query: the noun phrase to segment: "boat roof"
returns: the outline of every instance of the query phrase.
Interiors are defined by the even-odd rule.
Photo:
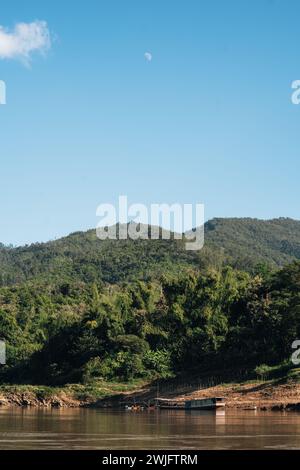
[[[216,396],[218,397],[209,397],[197,398],[193,398],[187,401],[198,401],[207,400],[222,399],[222,400],[226,398],[222,397]]]
[[[154,400],[161,401],[169,402],[173,401],[171,402],[177,402],[181,400],[176,399],[162,398],[156,397],[158,398],[154,398]]]

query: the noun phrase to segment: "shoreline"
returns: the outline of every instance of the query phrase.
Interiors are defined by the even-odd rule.
[[[84,396],[85,386],[71,385],[62,388],[35,386],[0,386],[0,408],[13,406],[47,408],[116,408],[125,407],[125,403],[139,401],[147,402],[157,396],[157,388],[148,383],[139,387],[134,385],[128,390],[123,390],[121,385],[115,391],[105,383],[102,389],[97,393]],[[162,394],[161,397],[182,401],[193,399],[209,398],[217,396],[225,397],[227,409],[239,409],[248,410],[256,408],[258,410],[300,410],[300,384],[294,381],[285,383],[263,382],[253,381],[243,383],[223,384],[199,390],[176,390],[176,392]],[[79,393],[76,387],[81,387]]]

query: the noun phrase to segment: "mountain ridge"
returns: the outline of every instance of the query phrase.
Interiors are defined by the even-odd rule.
[[[225,263],[239,269],[253,272],[259,264],[265,264],[271,269],[280,268],[296,259],[300,259],[300,221],[283,217],[266,220],[246,217],[242,218],[213,218],[205,223],[205,247],[199,251],[185,251],[185,240],[174,240],[171,233],[171,240],[98,240],[95,229],[74,232],[56,240],[17,247],[7,247],[0,244],[0,283],[5,286],[21,283],[29,280],[46,279],[54,282],[77,281],[89,282],[100,281],[111,283],[129,282],[134,279],[148,279],[167,272],[172,273],[184,268],[203,269],[210,267],[218,268]]]

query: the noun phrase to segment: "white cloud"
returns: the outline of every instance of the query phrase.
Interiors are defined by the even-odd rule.
[[[147,61],[150,62],[152,61],[152,54],[149,52],[145,52],[144,56]]]
[[[32,53],[37,52],[44,54],[51,46],[51,39],[47,24],[45,21],[35,21],[30,23],[19,23],[15,25],[14,29],[10,31],[2,26],[0,26],[0,59],[18,59],[27,64],[30,62],[31,56]]]

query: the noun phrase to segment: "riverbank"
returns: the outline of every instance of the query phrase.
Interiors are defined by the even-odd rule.
[[[100,381],[88,385],[73,384],[62,387],[52,387],[25,385],[20,386],[8,385],[0,385],[0,406],[6,406],[66,407],[115,407],[130,402],[146,402],[158,396],[157,385],[140,381],[136,381],[129,383],[115,383]],[[199,398],[206,398],[221,396],[225,398],[227,408],[254,409],[269,410],[300,409],[300,393],[299,370],[295,370],[294,375],[267,381],[250,381],[238,383],[226,383],[215,386],[200,389],[183,386],[177,388],[171,392],[160,393],[160,397],[175,399],[181,401]]]
[[[179,401],[217,397],[224,397],[226,400],[226,408],[252,409],[269,410],[300,410],[300,369],[295,369],[286,376],[271,380],[255,380],[236,383],[225,383],[205,388],[191,390],[187,388],[178,388],[175,392],[160,394],[161,397],[172,399]],[[123,399],[125,401],[146,401],[157,396],[157,390],[149,388],[142,391],[131,394],[127,394]]]
[[[201,398],[208,398],[218,396],[226,398],[226,408],[252,409],[256,408],[262,410],[279,410],[300,409],[300,384],[295,383],[279,384],[275,384],[271,382],[250,382],[252,383],[231,384],[227,384],[209,388],[178,396],[178,400],[187,400]]]
[[[60,387],[37,385],[0,385],[0,406],[20,406],[53,407],[66,407],[70,408],[77,407],[84,407],[95,406],[98,402],[100,406],[107,406],[102,404],[107,400],[114,400],[116,396],[124,396],[128,393],[138,392],[145,386],[145,382],[136,380],[129,383],[117,383],[101,381],[96,381],[89,384],[70,384]]]

